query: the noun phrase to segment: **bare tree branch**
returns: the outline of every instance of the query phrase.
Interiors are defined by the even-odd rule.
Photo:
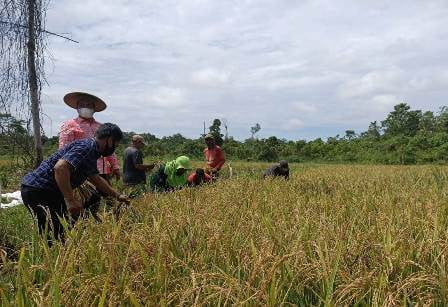
[[[79,43],[79,41],[74,40],[68,37],[49,31],[40,29],[36,30],[47,34],[48,34],[63,38],[67,40],[71,41],[75,43]],[[12,25],[18,27],[25,28],[29,28],[26,26],[14,23],[4,21],[0,20],[0,23]]]

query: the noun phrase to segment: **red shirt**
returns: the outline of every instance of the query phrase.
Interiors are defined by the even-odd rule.
[[[195,171],[194,173],[193,171],[192,175],[191,173],[187,179],[188,183],[190,184],[194,184],[197,176]],[[204,173],[204,182],[206,182],[207,183],[212,181],[212,180],[211,176],[206,173]]]
[[[204,154],[207,165],[211,168],[215,168],[219,171],[221,169],[225,162],[225,158],[222,150],[219,146],[215,145],[212,149],[206,148],[204,150]]]

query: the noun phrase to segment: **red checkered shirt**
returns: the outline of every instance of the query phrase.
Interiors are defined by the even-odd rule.
[[[59,148],[69,144],[76,140],[95,137],[96,130],[102,125],[94,119],[85,119],[80,117],[76,117],[78,118],[68,120],[62,123],[59,135]],[[107,157],[102,157],[98,159],[97,163],[97,167],[100,174],[111,174],[112,170],[119,169],[119,163],[117,158],[115,154]]]

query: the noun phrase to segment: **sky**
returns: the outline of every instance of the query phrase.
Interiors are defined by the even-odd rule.
[[[43,90],[44,131],[48,135],[56,135],[62,121],[76,116],[76,111],[67,107],[61,100],[66,93],[74,91],[90,92],[108,102],[108,109],[94,115],[98,121],[117,123],[124,131],[149,132],[160,137],[178,133],[196,139],[202,133],[204,120],[208,128],[214,118],[225,119],[231,136],[241,140],[250,137],[250,127],[257,123],[261,125],[260,138],[272,136],[294,140],[343,135],[345,130],[365,131],[371,121],[384,119],[397,103],[406,102],[414,109],[437,111],[442,105],[447,105],[448,83],[448,1],[444,0],[294,0],[196,0],[176,1],[88,0],[59,0],[50,2],[47,12],[47,30],[65,35],[80,42],[75,43],[55,37],[47,38],[51,57],[46,66],[48,85]]]

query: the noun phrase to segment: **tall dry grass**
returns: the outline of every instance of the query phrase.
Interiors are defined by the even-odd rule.
[[[69,239],[65,246],[57,245],[49,249],[33,233],[31,242],[23,247],[17,260],[3,259],[0,270],[0,296],[3,305],[172,305],[302,305],[333,306],[356,305],[390,306],[415,305],[446,305],[448,300],[447,249],[448,205],[447,168],[426,166],[403,167],[379,166],[324,166],[315,168],[299,168],[288,182],[280,180],[267,181],[243,176],[198,189],[188,189],[167,195],[149,195],[137,201],[117,221],[108,213],[103,214],[104,223],[97,224],[90,220],[78,224],[69,234]]]

